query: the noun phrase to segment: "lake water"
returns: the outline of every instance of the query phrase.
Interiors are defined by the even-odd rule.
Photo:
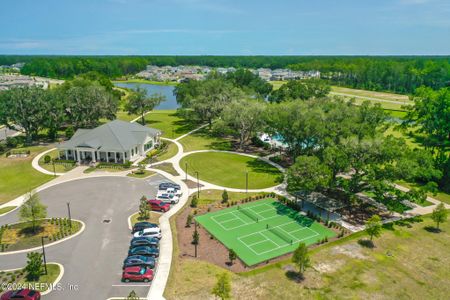
[[[138,86],[147,90],[149,96],[150,95],[156,93],[161,94],[166,97],[166,100],[156,107],[155,109],[162,110],[173,110],[178,108],[179,106],[176,101],[176,97],[174,96],[173,91],[175,87],[166,85],[158,85],[143,83],[115,83],[116,86],[125,88],[134,89]]]

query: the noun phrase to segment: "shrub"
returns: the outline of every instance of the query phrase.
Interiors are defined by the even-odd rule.
[[[44,158],[44,162],[45,164],[49,164],[51,161],[51,157],[49,155],[45,155]]]
[[[75,132],[74,133],[74,128],[71,126],[70,126],[66,128],[65,132],[65,136],[69,139],[73,136]]]
[[[190,206],[194,208],[196,208],[198,204],[198,199],[196,194],[195,193],[192,197]]]
[[[16,148],[18,145],[18,140],[14,137],[7,137],[6,140],[6,146],[9,148]]]

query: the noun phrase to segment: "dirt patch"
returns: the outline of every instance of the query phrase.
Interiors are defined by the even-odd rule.
[[[349,244],[346,244],[341,246],[337,246],[332,248],[331,251],[333,254],[342,254],[349,257],[359,259],[369,259],[369,257],[363,253],[363,251],[362,247],[357,244],[353,243]]]
[[[332,261],[326,261],[315,264],[313,267],[316,271],[322,274],[323,273],[332,273],[336,271],[346,263],[342,260],[334,260]]]
[[[190,180],[183,180],[183,182],[185,182],[189,189],[197,188],[198,187],[197,182]],[[202,184],[199,185],[201,189],[203,186]]]

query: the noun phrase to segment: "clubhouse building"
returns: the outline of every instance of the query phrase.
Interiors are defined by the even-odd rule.
[[[102,162],[119,163],[124,163],[127,161],[134,161],[146,155],[147,152],[155,147],[159,142],[161,131],[151,128],[146,127],[134,122],[132,123],[118,120],[114,120],[93,129],[78,129],[70,140],[64,142],[57,146],[61,159],[74,160],[80,163]]]

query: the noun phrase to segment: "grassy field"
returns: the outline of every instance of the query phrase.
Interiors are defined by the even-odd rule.
[[[36,170],[32,167],[31,162],[37,154],[48,149],[48,147],[40,146],[31,147],[16,149],[17,150],[30,150],[31,152],[30,156],[23,158],[8,158],[4,155],[0,156],[0,204],[10,201],[21,195],[26,193],[43,184],[53,179],[54,177],[50,175],[46,175]]]
[[[446,203],[449,204],[450,204],[450,194],[443,192],[439,192],[435,195],[431,194],[433,193],[428,193],[428,196]],[[400,181],[396,183],[407,188],[416,188],[421,186],[416,183],[409,183],[404,181]]]
[[[173,164],[171,163],[162,163],[155,166],[152,166],[152,168],[161,170],[166,172],[175,176],[176,176],[180,175],[178,173],[173,166]]]
[[[254,189],[267,188],[281,183],[282,179],[282,175],[280,171],[271,165],[268,164],[259,159],[253,158],[246,156],[228,153],[209,152],[205,153],[194,153],[183,158],[180,162],[180,166],[184,169],[187,162],[188,166],[188,173],[192,176],[196,176],[197,170],[200,179],[208,182],[226,187],[235,188],[240,188],[244,189],[246,186],[246,172],[248,172],[248,189]]]
[[[132,227],[135,223],[145,221],[154,223],[159,224],[159,219],[161,215],[160,213],[155,212],[151,211],[150,213],[150,217],[146,219],[139,219],[139,213],[136,213],[131,216],[130,220]]]
[[[178,148],[176,144],[172,142],[170,142],[166,140],[165,143],[168,143],[168,146],[166,150],[161,154],[156,157],[153,161],[154,162],[158,162],[166,160],[171,158],[177,154],[178,150]]]
[[[233,249],[244,263],[249,266],[266,261],[293,251],[297,248],[300,242],[310,245],[326,237],[330,238],[336,235],[334,232],[324,227],[320,224],[304,216],[273,199],[266,199],[244,204],[209,213],[195,217],[195,220],[203,226],[208,232],[216,238],[229,249]]]
[[[209,189],[207,190],[201,190],[200,195],[198,199],[198,207],[205,207],[209,205],[222,200],[222,196],[223,190],[217,190]],[[260,194],[261,193],[256,193],[248,192],[250,193],[240,192],[235,192],[227,191],[228,197],[229,197],[228,202],[238,201],[244,198],[245,198]]]
[[[47,219],[42,220],[38,220],[36,232],[33,232],[31,222],[23,222],[11,225],[3,232],[2,239],[2,244],[7,245],[5,251],[16,251],[35,247],[41,245],[41,236],[47,236],[50,238],[46,242],[58,240],[66,236],[69,236],[69,226],[65,224],[60,224],[52,223]],[[72,234],[74,234],[81,229],[81,223],[76,221],[72,221]]]
[[[355,98],[355,104],[359,104],[367,100],[368,100],[374,103],[379,103],[384,109],[388,110],[401,111],[405,110],[401,107],[404,105],[410,105],[414,103],[409,99],[407,95],[396,94],[392,93],[371,91],[343,87],[333,86],[331,88],[331,95],[341,96],[347,99]],[[271,81],[270,83],[272,84],[275,90],[280,88],[287,81]],[[402,102],[398,103],[387,102],[385,101],[389,101]],[[398,115],[401,113],[395,113]]]
[[[63,173],[72,170],[75,166],[76,165],[66,164],[60,164],[56,163],[53,169],[53,164],[51,163],[46,164],[44,161],[45,156],[48,155],[53,159],[58,158],[58,154],[59,150],[56,149],[52,151],[43,156],[39,159],[39,165],[43,168],[50,172]]]
[[[231,150],[232,148],[231,141],[223,138],[217,137],[212,136],[209,132],[207,128],[204,128],[179,140],[183,147],[185,152],[197,150]]]
[[[185,134],[198,127],[199,125],[184,119],[177,114],[175,110],[154,110],[145,116],[147,126],[161,130],[163,132],[162,136],[164,137],[173,139]]]
[[[202,299],[211,297],[210,292],[216,281],[215,275],[227,271],[232,277],[232,296],[236,299],[447,299],[450,292],[450,257],[447,252],[450,245],[450,221],[442,225],[443,233],[431,233],[426,229],[434,224],[427,216],[423,222],[407,224],[403,226],[396,225],[391,229],[385,229],[380,238],[375,239],[375,249],[362,247],[358,242],[362,235],[358,234],[321,246],[311,251],[312,268],[306,271],[304,280],[297,282],[292,264],[288,260],[238,275],[206,262],[185,258],[178,258],[172,263],[174,270],[171,274],[165,293],[166,299]]]

